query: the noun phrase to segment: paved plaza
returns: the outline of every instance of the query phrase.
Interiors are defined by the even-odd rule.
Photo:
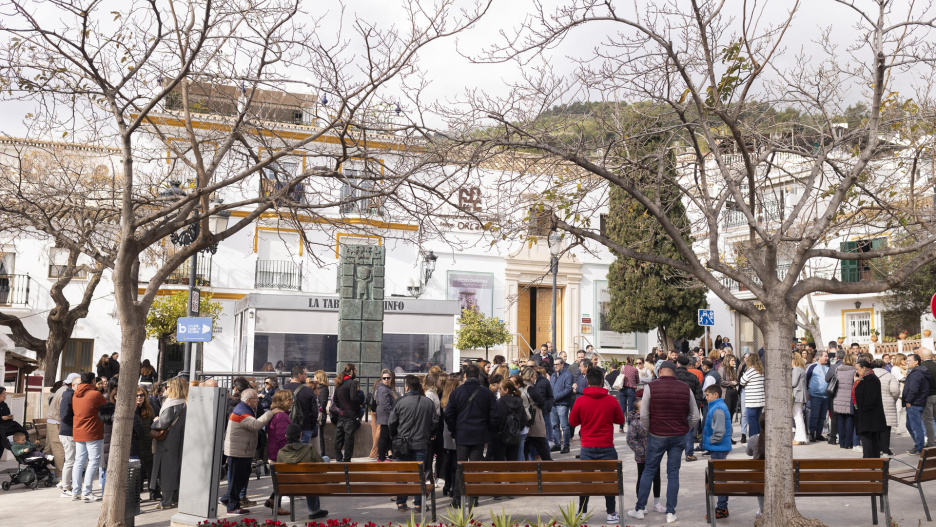
[[[0,491],[0,527],[64,526],[71,527],[95,527],[98,515],[98,504],[77,503],[60,497],[56,489],[40,488],[34,491],[17,486],[6,492]],[[808,516],[818,518],[831,527],[845,527],[871,525],[870,498],[803,498],[797,500],[799,511]],[[338,498],[324,497],[321,505],[330,512],[328,519],[349,518],[360,525],[373,522],[379,525],[399,524],[407,519],[408,515],[398,512],[394,503],[386,498]],[[700,457],[699,461],[682,464],[680,494],[677,512],[680,526],[705,526],[704,471],[708,458]],[[557,513],[560,506],[575,498],[521,498],[500,500],[482,499],[477,512],[486,524],[491,511],[500,512],[503,507],[515,517],[535,519],[537,514],[548,515]],[[893,519],[900,527],[928,526],[916,489],[893,483],[889,489],[890,503]],[[732,526],[753,525],[757,506],[756,498],[731,498],[729,504],[730,518],[719,521],[719,525]],[[636,470],[631,450],[625,445],[625,434],[615,434],[615,441],[620,456],[624,461],[625,507],[633,507]],[[248,489],[248,497],[262,506],[250,507],[251,513],[248,517],[262,521],[273,517],[270,512],[261,505],[271,492],[271,479],[263,476],[259,481],[252,477]],[[860,453],[821,443],[794,447],[794,457],[860,458]],[[156,503],[147,501],[142,506],[143,514],[137,517],[136,525],[140,527],[168,527],[171,516],[178,510],[160,511],[155,509]],[[660,526],[666,524],[664,515],[650,512],[644,521],[622,518],[623,526]],[[905,434],[893,436],[892,449],[896,452],[905,452],[911,445],[909,437]],[[297,520],[286,525],[305,526],[305,504],[300,501],[297,505]],[[592,511],[597,513],[589,525],[602,525],[605,511],[593,508],[596,501],[592,500]],[[442,496],[438,487],[437,496],[440,518],[451,500]],[[748,459],[740,442],[728,459]],[[920,458],[899,454],[896,459],[915,465]],[[577,438],[572,445],[572,453],[557,457],[561,459],[573,459],[578,450]],[[936,483],[923,488],[931,494],[936,505]],[[904,468],[900,462],[892,461],[893,470]],[[666,481],[664,476],[662,494],[665,500]],[[883,515],[879,515],[879,526],[884,524]],[[1,469],[10,468],[6,463]]]

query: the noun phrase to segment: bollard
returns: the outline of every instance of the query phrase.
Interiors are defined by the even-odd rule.
[[[132,459],[129,463],[127,485],[125,515],[124,525],[127,527],[135,527],[135,516],[141,513],[140,504],[140,495],[142,488],[142,466],[140,460]]]

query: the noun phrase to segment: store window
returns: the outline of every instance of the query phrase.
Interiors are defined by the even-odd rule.
[[[69,339],[61,356],[61,378],[65,377],[70,373],[80,373],[92,371],[94,356],[94,339]]]

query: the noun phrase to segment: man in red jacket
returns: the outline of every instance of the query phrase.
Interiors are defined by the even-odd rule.
[[[625,418],[618,401],[603,388],[604,377],[600,368],[590,367],[585,374],[587,385],[582,396],[576,399],[569,417],[570,427],[580,426],[581,449],[580,460],[617,460],[618,456],[613,440],[614,425],[624,425]],[[615,496],[605,496],[607,514],[606,523],[615,524],[621,521],[615,506]],[[587,507],[589,496],[580,496],[579,511],[584,513]]]
[[[75,462],[72,475],[73,485],[72,491],[74,501],[82,499],[86,502],[100,501],[102,497],[92,494],[92,485],[99,472],[104,436],[103,423],[98,416],[98,409],[107,402],[101,393],[95,389],[94,381],[95,377],[94,373],[88,372],[81,375],[81,382],[77,388],[72,399],[73,417],[73,437],[75,444]],[[84,476],[81,475],[87,464]],[[84,485],[82,489],[82,478]]]

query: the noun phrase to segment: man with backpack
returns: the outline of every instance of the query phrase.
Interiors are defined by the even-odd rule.
[[[282,387],[293,393],[293,401],[289,416],[292,422],[300,426],[302,443],[310,443],[318,434],[318,425],[317,421],[318,411],[318,401],[313,389],[306,385],[307,376],[303,367],[298,365],[292,368],[290,381]]]
[[[585,374],[587,385],[582,396],[576,399],[569,416],[569,425],[575,427],[580,425],[581,445],[580,460],[617,460],[618,456],[613,439],[614,425],[622,425],[626,422],[619,403],[603,386],[604,376],[601,370],[595,367],[589,367]],[[606,522],[611,524],[620,523],[620,516],[615,507],[615,496],[605,496],[607,517]],[[579,511],[585,513],[589,500],[588,496],[580,496]]]
[[[435,410],[435,404],[424,395],[421,380],[416,376],[411,374],[406,376],[404,381],[406,394],[395,403],[390,413],[388,427],[391,438],[394,457],[399,461],[412,461],[425,462],[430,441],[439,422],[439,417]],[[407,496],[397,496],[397,509],[403,511],[407,510]],[[414,509],[415,513],[421,513],[421,496],[417,495],[414,499]]]
[[[466,379],[463,385],[456,388],[451,394],[443,416],[446,424],[455,440],[457,461],[481,461],[484,445],[490,442],[491,433],[499,419],[499,412],[494,394],[485,386],[481,385],[479,367],[472,365],[466,369]],[[457,509],[460,505],[459,486],[455,485],[452,506]]]

